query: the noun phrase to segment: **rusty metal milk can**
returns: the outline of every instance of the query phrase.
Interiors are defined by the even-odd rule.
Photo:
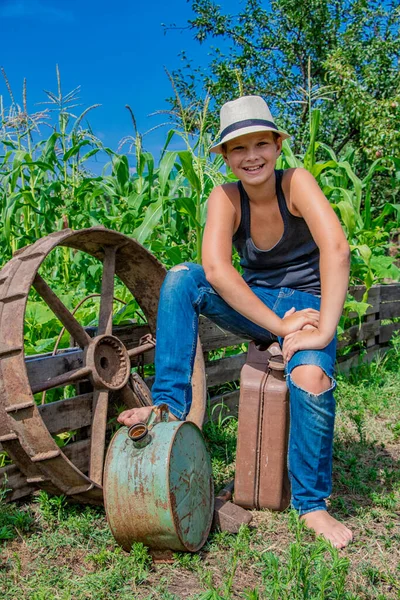
[[[123,427],[117,431],[110,444],[107,454],[104,473],[104,499],[109,526],[116,540],[125,550],[130,551],[133,542],[141,542],[153,550],[196,551],[205,543],[212,523],[214,498],[211,464],[210,458],[200,429],[192,422],[168,421],[168,408],[164,405],[152,413],[147,424],[140,423],[129,428]]]

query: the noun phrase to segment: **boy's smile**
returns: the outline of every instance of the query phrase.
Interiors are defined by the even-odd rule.
[[[252,167],[243,167],[245,171],[252,173],[254,172],[258,172],[263,168],[264,164],[263,162],[262,164]]]
[[[252,185],[257,185],[261,184],[267,180],[274,170],[276,162],[281,150],[281,139],[275,140],[272,132],[266,131],[246,134],[227,142],[225,145],[224,159],[226,163],[237,177],[245,183]]]

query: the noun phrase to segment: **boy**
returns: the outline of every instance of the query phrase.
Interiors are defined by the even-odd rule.
[[[202,249],[203,266],[186,263],[173,268],[168,274],[162,287],[157,325],[156,380],[152,389],[154,404],[167,403],[176,418],[185,419],[191,404],[191,376],[196,346],[198,315],[203,314],[227,330],[262,343],[271,342],[271,334],[278,336],[283,348],[290,399],[289,473],[292,491],[292,504],[308,527],[329,540],[338,548],[346,546],[352,538],[351,531],[328,514],[325,501],[331,491],[332,448],[335,405],[333,395],[335,384],[333,377],[336,345],[335,335],[347,290],[349,269],[349,247],[337,217],[311,174],[303,169],[274,170],[283,140],[289,136],[278,129],[264,100],[258,96],[246,96],[225,104],[221,110],[221,140],[210,151],[223,154],[225,162],[240,181],[219,186],[210,195]],[[118,419],[128,426],[147,417],[149,408],[124,411]],[[238,250],[244,272],[243,277],[232,267],[232,242]]]

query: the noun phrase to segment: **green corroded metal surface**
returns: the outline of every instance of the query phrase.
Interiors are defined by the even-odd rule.
[[[213,511],[213,487],[211,473],[211,463],[209,455],[206,449],[202,435],[196,426],[188,422],[176,432],[171,449],[169,463],[169,475],[170,497],[178,534],[185,548],[189,550],[194,550],[205,543],[210,528]]]
[[[213,493],[211,463],[201,432],[193,423],[187,422],[158,423],[150,430],[151,442],[143,448],[137,448],[129,437],[127,428],[121,428],[115,435],[109,447],[106,459],[104,477],[104,496],[108,521],[114,537],[123,548],[130,550],[133,541],[139,541],[155,550],[196,551],[205,543],[211,525],[213,509]]]

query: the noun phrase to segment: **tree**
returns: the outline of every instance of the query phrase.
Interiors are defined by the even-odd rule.
[[[268,4],[259,0],[248,0],[241,11],[234,15],[226,14],[211,0],[192,0],[194,18],[187,25],[200,43],[212,39],[222,42],[221,47],[214,46],[207,71],[194,68],[190,60],[183,54],[186,64],[183,68],[173,73],[176,85],[187,106],[196,105],[202,88],[210,94],[216,105],[244,94],[259,94],[265,97],[281,125],[294,135],[294,149],[298,152],[303,151],[308,139],[311,109],[317,106],[323,107],[322,138],[338,152],[350,144],[359,150],[359,165],[386,154],[394,154],[394,149],[399,147],[400,104],[399,51],[399,22],[400,10],[398,1],[382,2],[374,0],[274,0]]]

